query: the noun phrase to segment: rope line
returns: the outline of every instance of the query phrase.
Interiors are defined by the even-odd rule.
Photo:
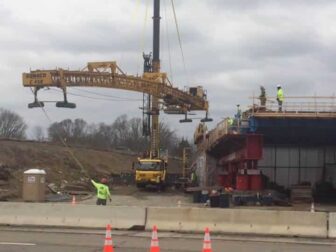
[[[189,79],[189,76],[187,70],[185,61],[184,52],[183,50],[181,38],[179,28],[177,17],[175,9],[174,0],[171,0],[171,2],[174,18],[176,28],[178,39],[180,49],[182,57],[183,67],[184,65],[184,70],[186,74],[188,79]],[[188,81],[189,83],[189,80]]]
[[[166,35],[168,51],[169,70],[170,71],[171,81],[174,82],[173,70],[172,66],[171,53],[170,43],[169,34],[168,17],[167,13],[166,0],[164,0],[164,7],[165,19]]]
[[[130,98],[122,97],[111,95],[104,94],[91,91],[87,90],[84,90],[79,88],[71,87],[72,89],[77,90],[81,92],[89,93],[92,94],[104,97],[108,97],[118,99],[120,100],[115,100],[116,101],[142,101],[142,99]],[[114,101],[114,100],[110,100],[113,101]]]
[[[147,25],[148,14],[149,4],[149,0],[146,0],[146,4],[144,20],[142,30],[140,37],[139,43],[138,48],[139,46],[140,53],[141,55],[144,51],[145,45],[145,32]],[[137,65],[137,73],[142,72],[141,69],[142,56],[141,58],[140,56]]]
[[[67,94],[73,96],[81,97],[96,100],[110,101],[117,102],[138,102],[143,100],[141,99],[114,99],[102,98],[94,97],[85,95],[77,94],[72,92],[68,92],[67,90]],[[63,91],[51,88],[49,90],[60,93],[63,93]],[[83,89],[82,91],[84,91]]]
[[[64,146],[68,151],[70,155],[75,161],[76,163],[79,167],[81,172],[85,174],[89,179],[90,177],[88,173],[82,164],[75,155],[71,149],[66,143],[59,133],[60,132],[56,131],[56,134],[59,139]],[[44,107],[40,107],[43,113],[51,125],[53,122],[50,117],[46,111]],[[32,88],[30,88],[31,91],[34,95],[34,92]],[[37,102],[39,103],[38,99]]]

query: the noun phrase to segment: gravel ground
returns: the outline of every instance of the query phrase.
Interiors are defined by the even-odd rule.
[[[192,194],[186,194],[182,192],[169,189],[163,192],[159,192],[155,190],[145,189],[147,190],[140,190],[135,187],[131,186],[125,186],[121,187],[114,187],[111,191],[112,198],[112,202],[107,203],[116,206],[150,206],[154,206],[177,207],[180,201],[181,206],[202,206],[202,204],[198,204],[192,203]],[[79,204],[95,204],[97,198],[93,197],[92,198],[79,202]]]
[[[199,204],[193,203],[193,198],[192,194],[186,194],[180,191],[174,190],[169,188],[163,192],[159,192],[155,190],[146,189],[148,190],[139,189],[133,186],[116,186],[111,189],[112,198],[112,202],[107,203],[114,206],[139,206],[174,207],[178,206],[180,201],[181,207],[204,207],[204,204]],[[295,204],[287,207],[279,206],[229,206],[233,208],[272,210],[286,210],[311,211],[311,204]],[[322,212],[336,212],[336,204],[325,205],[327,204],[315,204],[315,211]],[[96,199],[94,194],[91,198],[78,202],[78,204],[95,204]]]

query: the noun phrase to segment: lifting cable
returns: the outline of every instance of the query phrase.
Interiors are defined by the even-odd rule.
[[[135,20],[137,19],[137,15],[140,4],[140,0],[135,0],[137,1],[133,1],[135,2],[135,6],[133,10],[129,12],[131,13],[130,15],[134,21]],[[123,62],[124,56],[125,55],[124,50],[121,50],[121,56],[119,61],[122,62]]]
[[[173,11],[175,24],[178,38],[180,48],[182,57],[182,59],[184,67],[185,74],[187,75],[188,83],[189,81],[189,77],[186,66],[184,54],[182,44],[179,28],[178,21],[177,22],[177,17],[175,9],[174,0],[171,0],[172,9]]]
[[[67,90],[67,94],[73,96],[86,98],[96,100],[106,101],[121,102],[137,102],[143,100],[141,99],[120,98],[116,99],[101,98],[84,95],[71,92],[68,92]],[[99,94],[99,93],[92,92],[90,91],[77,89],[77,90],[90,93],[107,97],[111,97],[111,96]],[[49,88],[49,90],[60,93],[63,93],[63,91],[57,89],[51,88]]]
[[[81,92],[83,92],[93,94],[99,96],[111,98],[117,99],[115,100],[109,99],[107,100],[114,101],[142,101],[142,99],[130,98],[122,97],[111,95],[104,94],[91,91],[78,88],[72,87],[71,87],[72,89],[77,90]],[[98,99],[100,98],[96,98],[94,99]],[[92,98],[94,98],[93,96]]]
[[[79,166],[81,173],[85,174],[89,179],[90,177],[87,171],[82,164],[76,157],[74,153],[71,149],[66,143],[59,133],[60,132],[56,131],[57,136],[61,142],[68,151],[70,155],[75,161],[78,166]],[[53,122],[46,111],[44,107],[40,107],[43,113],[51,125]],[[31,92],[34,94],[34,92],[32,88],[30,87]],[[39,103],[38,99],[37,102]]]
[[[148,14],[149,4],[149,0],[144,0],[146,1],[145,14],[144,18],[143,23],[142,31],[141,32],[138,47],[138,49],[140,52],[141,55],[144,51],[145,47],[145,32],[147,25]],[[142,72],[141,69],[141,65],[142,59],[140,56],[137,65],[137,73]]]
[[[166,0],[164,0],[164,7],[165,19],[166,35],[168,50],[169,69],[170,71],[171,82],[174,82],[173,71],[171,57],[171,53],[170,44],[169,33],[168,18],[166,4]]]

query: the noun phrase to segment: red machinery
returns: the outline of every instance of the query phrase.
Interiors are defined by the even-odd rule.
[[[262,159],[263,149],[263,139],[262,135],[256,134],[246,134],[242,135],[232,134],[228,134],[222,141],[224,144],[218,147],[222,154],[218,164],[223,167],[223,171],[218,176],[218,180],[219,184],[225,187],[232,187],[243,191],[252,190],[259,191],[263,189],[262,177],[260,172],[257,168],[258,160]]]

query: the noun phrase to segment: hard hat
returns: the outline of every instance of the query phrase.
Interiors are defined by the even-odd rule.
[[[281,88],[281,85],[279,84],[278,83],[277,88]]]
[[[106,184],[108,182],[106,178],[102,178],[101,181],[101,183]]]

